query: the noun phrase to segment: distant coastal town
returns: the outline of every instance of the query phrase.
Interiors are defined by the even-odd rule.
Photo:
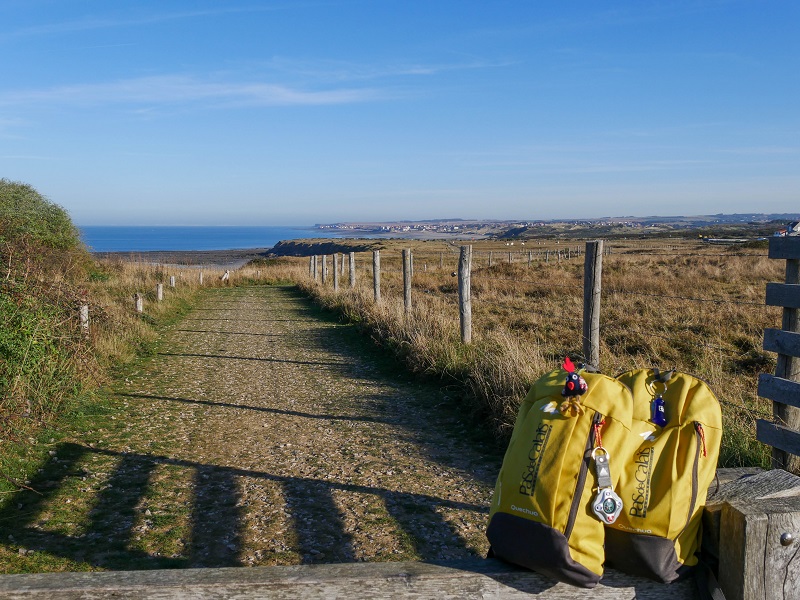
[[[686,235],[697,230],[713,232],[737,233],[762,236],[795,231],[794,225],[800,218],[799,214],[755,214],[743,214],[694,216],[608,217],[593,219],[567,220],[543,220],[537,221],[448,219],[412,221],[372,222],[342,222],[327,224],[316,224],[315,228],[354,236],[385,237],[406,237],[422,239],[435,238],[503,238],[545,236],[551,235],[568,237],[586,235]]]

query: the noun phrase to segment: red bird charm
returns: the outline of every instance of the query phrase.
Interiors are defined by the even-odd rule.
[[[565,397],[565,401],[560,405],[559,410],[564,416],[569,412],[571,416],[575,416],[585,413],[580,402],[580,396],[586,393],[588,389],[587,383],[583,378],[579,376],[574,365],[568,356],[566,357],[562,366],[567,373],[567,378],[561,395]]]

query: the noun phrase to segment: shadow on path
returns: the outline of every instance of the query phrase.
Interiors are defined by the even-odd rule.
[[[317,557],[321,541],[327,546],[336,548],[336,562],[354,559],[352,541],[333,498],[334,491],[368,494],[379,497],[413,544],[422,559],[435,559],[438,548],[431,546],[430,540],[448,537],[465,549],[466,545],[435,508],[451,508],[488,513],[487,507],[438,498],[430,495],[402,493],[375,486],[356,485],[303,477],[286,477],[267,472],[217,466],[163,456],[116,452],[65,442],[56,448],[56,459],[42,463],[40,471],[30,485],[33,490],[20,490],[0,513],[0,538],[5,545],[10,534],[17,545],[86,563],[94,567],[116,569],[238,566],[243,519],[239,502],[237,479],[243,477],[280,483],[292,524],[298,536],[302,562],[326,562]],[[193,473],[191,519],[187,554],[174,558],[152,555],[132,547],[132,536],[137,517],[137,507],[146,495],[152,472],[161,464],[189,470]],[[85,476],[87,472],[82,466],[93,454],[116,459],[118,465],[90,509],[86,526],[79,535],[70,535],[50,530],[40,520],[70,478]]]

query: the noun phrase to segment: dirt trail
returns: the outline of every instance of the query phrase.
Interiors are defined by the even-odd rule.
[[[23,512],[28,515],[19,543],[92,567],[119,568],[181,566],[220,566],[390,560],[448,560],[486,553],[484,530],[493,485],[500,459],[496,450],[476,443],[454,411],[455,403],[439,392],[396,374],[345,327],[323,317],[290,287],[252,287],[211,290],[188,316],[169,331],[157,355],[119,390],[120,418],[125,420],[124,434],[96,431],[96,439],[60,447],[55,462],[41,475],[58,478],[42,498],[31,496]],[[67,493],[78,494],[70,515],[54,508]]]

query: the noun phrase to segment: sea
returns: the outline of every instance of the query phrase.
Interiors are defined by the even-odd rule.
[[[278,241],[308,238],[333,238],[346,237],[345,233],[316,227],[264,226],[79,226],[80,236],[91,252],[191,251],[200,250],[220,250],[262,248],[272,248]]]

